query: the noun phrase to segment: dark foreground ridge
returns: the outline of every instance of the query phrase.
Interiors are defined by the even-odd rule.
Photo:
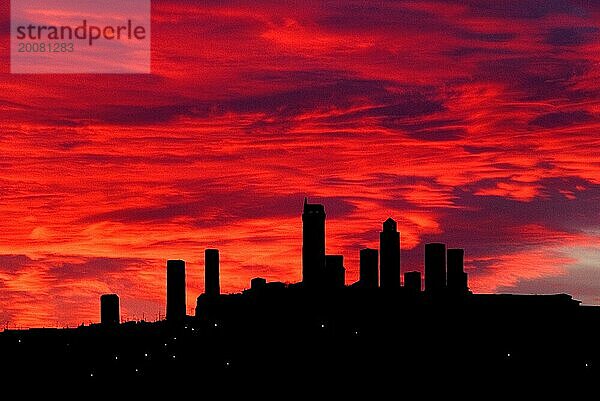
[[[115,293],[101,296],[101,323],[72,329],[5,330],[0,336],[2,378],[48,378],[109,385],[123,380],[129,383],[160,381],[187,383],[192,379],[194,388],[210,388],[222,382],[235,383],[248,380],[251,386],[269,387],[273,384],[333,389],[387,389],[445,382],[458,387],[475,378],[506,384],[541,376],[590,384],[598,380],[600,308],[583,306],[569,295],[484,295],[470,293],[463,263],[463,249],[446,249],[445,244],[427,244],[425,250],[425,290],[421,290],[420,272],[406,272],[401,284],[400,237],[394,219],[385,220],[380,237],[380,249],[360,250],[360,280],[347,287],[342,256],[325,254],[325,207],[305,202],[303,214],[302,283],[287,284],[255,278],[248,289],[238,294],[220,295],[219,251],[213,248],[205,251],[205,293],[198,297],[195,316],[185,316],[185,261],[171,259],[167,263],[167,299],[166,320],[158,322],[120,322],[119,298]]]

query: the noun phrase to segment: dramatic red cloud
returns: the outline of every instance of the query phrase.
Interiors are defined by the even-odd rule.
[[[553,0],[495,1],[300,1],[294,7],[283,1],[162,1],[153,3],[152,75],[9,75],[8,0],[2,0],[0,27],[0,214],[0,324],[15,326],[63,326],[98,320],[99,295],[110,291],[120,294],[125,317],[154,319],[164,312],[166,258],[186,259],[188,267],[188,309],[203,290],[203,248],[221,249],[223,291],[231,292],[246,288],[253,276],[290,282],[300,280],[301,210],[304,195],[327,206],[327,253],[344,254],[348,283],[357,279],[359,248],[377,245],[381,223],[392,215],[402,231],[402,270],[422,270],[423,243],[439,240],[466,249],[471,288],[477,291],[568,292],[588,303],[600,304],[598,274],[600,237],[600,8],[590,2]]]

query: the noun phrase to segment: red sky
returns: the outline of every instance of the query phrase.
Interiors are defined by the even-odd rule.
[[[185,258],[188,268],[188,309],[203,290],[203,248],[216,247],[221,250],[222,289],[230,293],[247,287],[252,276],[291,282],[300,280],[301,214],[303,196],[327,206],[327,252],[344,254],[348,283],[357,280],[359,248],[376,247],[381,223],[390,216],[397,219],[402,236],[402,270],[422,270],[423,243],[438,241],[465,248],[471,288],[476,292],[569,293],[589,304],[600,304],[600,7],[589,1],[537,0],[505,1],[298,1],[296,7],[280,1],[155,1],[152,9],[152,75],[9,75],[9,35],[8,0],[0,3],[0,325],[59,326],[98,321],[99,296],[110,291],[120,294],[124,317],[153,319],[164,312],[166,258]]]

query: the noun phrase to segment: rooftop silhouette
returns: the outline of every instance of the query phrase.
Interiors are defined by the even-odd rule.
[[[120,302],[117,294],[101,295],[100,324],[60,330],[52,329],[6,330],[0,336],[3,378],[23,374],[34,376],[41,371],[50,376],[69,377],[108,383],[116,378],[179,380],[183,378],[201,379],[209,387],[213,379],[246,377],[284,380],[311,372],[312,379],[303,383],[333,385],[327,378],[333,372],[365,385],[379,383],[392,372],[386,367],[393,363],[395,375],[410,379],[422,379],[425,370],[427,380],[474,375],[492,371],[516,378],[533,367],[548,374],[576,373],[582,379],[597,377],[600,359],[596,328],[600,320],[600,308],[580,306],[580,302],[565,294],[539,296],[476,294],[469,291],[464,249],[446,247],[443,243],[425,244],[424,291],[420,271],[406,272],[401,284],[400,234],[393,218],[386,219],[380,234],[380,249],[360,249],[360,280],[346,285],[344,256],[326,254],[325,231],[326,212],[323,205],[309,203],[305,198],[302,215],[302,281],[298,283],[269,282],[259,277],[252,279],[247,290],[234,294],[222,294],[220,290],[220,259],[218,249],[206,249],[204,262],[205,292],[197,298],[194,316],[186,316],[186,263],[182,260],[168,260],[166,267],[166,321],[153,322],[120,322]]]

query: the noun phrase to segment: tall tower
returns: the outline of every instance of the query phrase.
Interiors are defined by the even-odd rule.
[[[185,272],[185,262],[182,260],[167,260],[167,296],[166,319],[173,322],[183,321],[186,315],[186,295]]]
[[[105,294],[100,297],[101,311],[101,325],[118,325],[120,322],[120,304],[118,295],[114,294]]]
[[[383,229],[380,235],[380,284],[381,288],[390,289],[400,288],[400,234],[397,230],[397,224],[392,218],[388,218],[383,224]]]
[[[467,274],[464,271],[464,249],[447,249],[447,285],[449,292],[456,294],[464,294],[468,292]]]
[[[378,262],[379,255],[376,249],[365,248],[365,249],[360,250],[360,279],[359,279],[361,287],[366,288],[377,288],[379,285]]]
[[[425,244],[425,291],[431,294],[437,294],[444,291],[446,284],[446,244],[436,243]]]
[[[219,253],[218,249],[205,249],[205,294],[208,296],[216,296],[220,295],[220,274],[219,257]]]
[[[303,225],[302,267],[302,280],[305,287],[310,288],[318,287],[325,270],[325,222],[326,216],[324,206],[319,204],[309,204],[305,197],[302,217]]]

